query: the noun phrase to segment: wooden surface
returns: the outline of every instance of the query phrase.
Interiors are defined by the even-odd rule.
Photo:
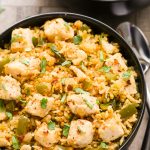
[[[2,6],[5,10],[4,12],[0,14],[0,33],[1,33],[10,26],[14,23],[20,20],[33,15],[42,13],[58,11],[67,11],[74,12],[75,10],[71,8],[66,5],[62,5],[62,2],[60,3],[61,0],[0,0],[0,6]],[[94,14],[90,12],[90,9],[87,14],[100,20],[105,22],[109,25],[115,28],[117,24],[118,24],[123,21],[129,21],[136,24],[143,30],[147,37],[150,42],[150,22],[149,17],[150,11],[150,7],[148,7],[141,10],[139,10],[132,14],[128,16],[123,17],[119,17],[109,16],[111,15],[104,12],[98,12]],[[145,130],[145,128],[147,124],[148,116],[147,111],[145,111],[144,117],[141,125],[137,135],[134,140],[129,149],[132,150],[138,150],[142,149],[141,146],[142,141]],[[150,70],[146,75],[146,79],[149,87],[150,87],[150,79],[149,81],[150,75]],[[80,12],[80,9],[75,11]]]

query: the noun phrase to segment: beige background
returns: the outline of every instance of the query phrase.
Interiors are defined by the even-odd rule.
[[[59,2],[59,0],[0,0],[0,5],[6,10],[1,14],[0,15],[0,33],[1,33],[10,26],[17,21],[21,21],[20,20],[33,15],[47,12],[60,11],[72,11],[71,8],[67,8],[66,6],[62,6]],[[130,21],[138,25],[144,32],[148,38],[149,42],[150,40],[150,22],[149,17],[150,11],[150,7],[148,7],[141,10],[140,10],[127,17],[123,17],[115,20],[116,22],[115,21],[116,24],[121,22],[122,21]],[[148,117],[147,110],[144,115],[144,118],[141,125],[137,135],[134,140],[129,149],[132,150],[140,150],[143,137],[147,123]],[[150,75],[150,70],[146,75],[146,80],[150,88],[150,79],[149,81]],[[106,15],[108,14],[103,14]]]

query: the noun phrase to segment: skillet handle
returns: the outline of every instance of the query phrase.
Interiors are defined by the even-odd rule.
[[[119,34],[123,37],[132,49],[136,55],[138,57],[144,73],[145,75],[148,70],[150,65],[145,61],[142,59],[137,50],[133,47],[132,42],[131,36],[130,27],[131,24],[128,22],[121,24],[116,28],[118,29],[116,29]],[[146,130],[144,137],[143,143],[142,144],[142,148],[140,149],[145,150],[150,150],[150,118],[149,118]],[[148,110],[148,114],[150,114],[150,95],[148,87],[148,85],[146,85],[147,95],[147,105],[146,105]]]
[[[144,150],[150,150],[150,119],[148,120],[148,124],[146,130],[146,131],[143,142],[142,147],[141,149]]]

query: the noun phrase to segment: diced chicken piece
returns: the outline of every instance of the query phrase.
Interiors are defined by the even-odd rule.
[[[88,78],[85,73],[84,73],[79,69],[75,66],[70,66],[69,68],[75,73],[79,80],[82,80],[80,81],[87,79]]]
[[[41,62],[39,58],[30,57],[28,58],[20,58],[20,60],[16,60],[9,63],[5,65],[4,72],[5,70],[5,74],[7,74],[11,75],[15,78],[17,78],[19,76],[26,77],[30,77],[39,73],[40,69],[40,62]]]
[[[54,98],[53,97],[49,97],[43,96],[40,94],[34,94],[32,98],[28,103],[25,108],[26,112],[27,112],[32,115],[35,116],[43,117],[46,116],[51,109],[54,102]],[[42,108],[41,103],[42,99],[46,99],[47,103],[46,101],[46,108]]]
[[[68,144],[75,148],[81,148],[85,147],[92,142],[93,138],[94,131],[93,130],[92,124],[91,122],[86,120],[79,119],[75,121],[70,122],[72,123],[71,124],[67,140]]]
[[[69,95],[67,98],[67,104],[68,104],[70,108],[73,113],[80,116],[80,117],[87,116],[94,114],[99,112],[99,107],[96,103],[96,98],[87,94],[71,94],[73,95]]]
[[[109,142],[117,139],[123,135],[124,133],[123,129],[120,123],[120,121],[118,121],[114,118],[112,118],[105,121],[105,122],[101,124],[98,130],[99,136],[104,142]]]
[[[19,52],[17,51],[21,52],[26,51],[31,51],[34,47],[32,41],[33,34],[31,30],[28,28],[21,28],[13,30],[11,40],[11,51],[14,52]]]
[[[59,146],[61,145],[56,145],[54,149],[55,150],[73,150],[73,148],[69,147]]]
[[[125,61],[125,60],[120,53],[117,53],[115,54],[108,59],[106,61],[106,65],[111,66],[113,66],[112,69],[114,68],[114,70],[116,65],[117,67],[117,69],[120,70],[125,70],[126,71],[128,69],[126,64]]]
[[[83,41],[82,42],[82,43],[78,46],[86,52],[89,53],[95,53],[95,52],[98,48],[97,44],[96,43],[96,42],[91,39],[87,39]]]
[[[7,118],[5,110],[4,112],[0,112],[0,121],[5,120]]]
[[[45,51],[41,53],[40,56],[45,57],[49,66],[53,66],[55,64],[56,60],[55,58],[51,56]]]
[[[54,128],[56,129],[52,130],[48,129],[48,125],[45,123],[44,123],[39,127],[38,128],[35,132],[35,137],[34,135],[35,140],[41,144],[43,146],[48,148],[51,147],[51,144],[59,143],[57,142],[60,140],[60,136],[61,132],[60,134],[61,129],[56,127]]]
[[[115,50],[116,48],[117,47],[105,40],[101,40],[102,47],[106,52],[107,53],[112,54]]]
[[[25,145],[21,146],[20,150],[31,150],[32,149],[30,145]]]
[[[5,66],[5,74],[9,74],[16,78],[18,75],[26,74],[27,66],[24,64],[18,61],[15,61],[11,62],[6,65]]]
[[[75,45],[71,43],[61,42],[60,44],[62,45],[62,49],[60,50],[60,54],[61,52],[64,56],[65,57],[69,60],[73,60],[72,61],[74,65],[79,65],[81,61],[85,60],[87,58],[87,54],[82,50],[81,50]]]
[[[21,96],[21,92],[20,83],[15,79],[10,76],[1,76],[0,79],[0,99],[7,100],[15,100],[19,97]]]
[[[0,132],[0,147],[7,147],[11,145],[9,141],[10,135],[8,133]]]
[[[131,75],[130,80],[129,78],[130,84],[126,87],[125,88],[125,89],[128,94],[136,94],[137,93],[137,89],[135,80],[133,75]]]
[[[61,40],[65,40],[73,38],[74,34],[74,31],[72,27],[61,18],[57,18],[59,19],[50,20],[52,21],[47,21],[44,25],[44,32],[49,41]]]
[[[23,142],[26,143],[30,143],[34,135],[32,132],[28,132],[28,133],[24,135]]]

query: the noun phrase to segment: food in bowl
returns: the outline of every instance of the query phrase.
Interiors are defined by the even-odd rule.
[[[132,131],[133,126],[137,120],[138,111],[137,110],[140,105],[141,101],[136,82],[137,74],[132,66],[128,66],[127,61],[120,52],[119,43],[115,43],[109,39],[109,35],[102,33],[94,34],[91,28],[79,20],[72,22],[67,22],[60,17],[55,19],[46,21],[44,25],[40,27],[24,28],[17,28],[12,31],[11,40],[10,44],[5,44],[5,49],[1,49],[0,62],[0,111],[0,147],[4,147],[8,149],[34,150],[76,150],[81,149],[85,150],[116,149],[120,146]]]

